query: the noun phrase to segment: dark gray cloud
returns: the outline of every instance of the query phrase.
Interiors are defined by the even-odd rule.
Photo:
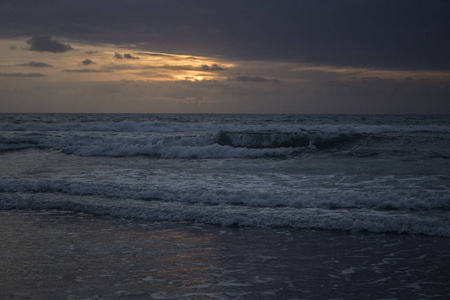
[[[174,55],[159,53],[148,53],[140,52],[136,54],[141,55],[142,55],[158,57],[167,57],[176,58],[176,56]]]
[[[370,76],[368,77],[355,77],[352,79],[358,80],[363,82],[374,81],[394,81],[394,79],[382,79],[378,77],[374,76]]]
[[[49,36],[34,36],[27,40],[27,44],[29,45],[29,50],[43,52],[52,52],[56,53],[65,52],[74,49],[68,44],[64,44],[57,41],[53,39]]]
[[[160,68],[174,70],[179,70],[198,71],[210,72],[213,71],[221,71],[226,69],[217,64],[213,64],[211,65],[203,65],[199,67],[190,65],[165,65],[161,67],[150,67],[153,68]]]
[[[114,55],[114,58],[119,59],[139,59],[139,57],[133,56],[131,54],[127,53],[123,54],[123,55],[119,53],[116,52]]]
[[[46,77],[46,75],[41,73],[0,73],[0,77],[14,77],[19,78],[36,77]]]
[[[238,81],[251,82],[263,82],[268,81],[267,79],[257,76],[253,77],[242,75],[234,78],[234,80]]]
[[[88,65],[95,64],[95,62],[93,62],[93,61],[89,59],[86,59],[81,62],[83,65]]]
[[[277,82],[277,80],[272,80],[268,79],[258,76],[253,77],[244,75],[239,75],[237,76],[232,78],[228,78],[228,80],[233,80],[241,82],[254,82],[258,83],[263,82],[267,82],[271,81],[273,82]]]
[[[72,23],[64,23],[59,25],[59,29],[63,32],[69,34],[81,35],[89,34],[95,32],[95,28],[92,27],[88,25]]]
[[[110,72],[112,71],[105,70],[87,69],[65,69],[61,71],[63,72],[74,73],[91,73],[106,72]]]
[[[269,0],[247,0],[225,1],[196,0],[134,1],[126,0],[66,1],[2,0],[0,6],[0,37],[17,37],[25,35],[42,34],[65,37],[93,43],[110,43],[122,46],[133,44],[138,49],[157,52],[188,53],[195,55],[221,55],[231,59],[297,61],[342,66],[407,69],[450,69],[450,20],[448,16],[450,1],[442,0],[429,1],[391,0],[364,1],[352,0],[287,0],[283,1]]]
[[[40,62],[36,62],[32,61],[31,62],[22,64],[19,64],[19,66],[23,66],[39,68],[48,67],[54,67],[50,64]]]
[[[221,71],[225,69],[217,64],[212,64],[211,66],[205,65],[204,64],[201,68],[202,71]]]
[[[176,55],[164,53],[151,53],[139,52],[135,54],[137,54],[140,55],[158,57],[169,57],[175,60],[198,60],[198,58],[193,56],[187,57],[186,56],[180,57]]]
[[[133,56],[130,54],[127,53],[122,56],[126,59],[139,59],[139,57]]]

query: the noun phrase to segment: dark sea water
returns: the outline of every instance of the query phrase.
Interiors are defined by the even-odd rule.
[[[450,237],[450,116],[285,115],[130,114],[0,114],[0,209],[59,209],[144,220],[190,221],[229,226],[308,228],[351,231],[388,232]]]
[[[393,299],[449,299],[450,291],[450,116],[286,115],[132,114],[0,114],[0,299]]]

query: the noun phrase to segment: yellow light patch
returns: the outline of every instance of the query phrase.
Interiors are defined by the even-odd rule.
[[[101,45],[87,45],[78,43],[66,42],[70,44],[73,50],[60,53],[29,51],[26,42],[26,38],[20,39],[0,40],[0,49],[4,50],[5,55],[0,60],[1,72],[10,74],[19,73],[28,74],[37,72],[45,76],[40,77],[53,82],[109,81],[128,80],[175,81],[184,80],[193,81],[212,80],[223,77],[218,77],[220,72],[234,66],[234,64],[222,62],[216,59],[208,57],[144,51],[116,47],[107,44]],[[49,65],[41,68],[25,66],[31,62],[36,62]]]

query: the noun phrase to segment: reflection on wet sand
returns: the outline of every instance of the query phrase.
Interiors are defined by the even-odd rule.
[[[91,299],[254,299],[320,298],[332,296],[338,298],[420,298],[443,297],[450,293],[447,281],[450,275],[448,266],[450,239],[390,234],[347,233],[339,231],[286,230],[243,228],[225,228],[187,223],[178,223],[133,221],[59,211],[0,211],[0,299]]]

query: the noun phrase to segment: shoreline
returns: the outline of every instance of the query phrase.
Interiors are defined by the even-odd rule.
[[[129,220],[64,211],[0,210],[0,299],[324,299],[403,298],[442,299],[450,296],[450,288],[447,281],[450,276],[450,238],[393,234],[357,233],[337,231],[246,228],[226,228],[195,223],[149,222],[138,220]]]

